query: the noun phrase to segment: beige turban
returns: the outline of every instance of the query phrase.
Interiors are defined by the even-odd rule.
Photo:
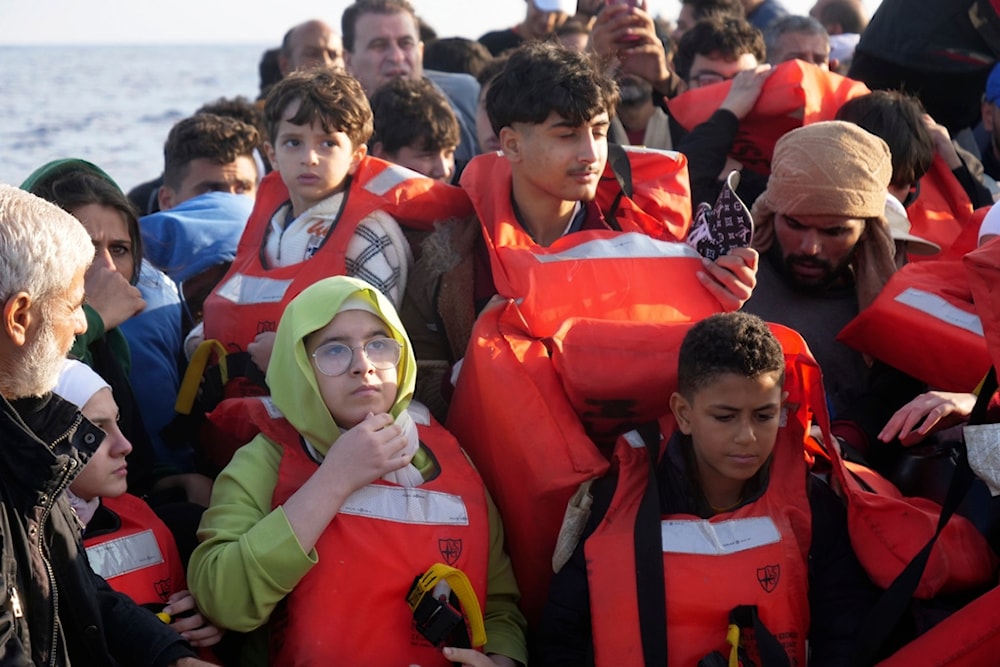
[[[851,122],[830,121],[810,124],[788,132],[776,144],[767,188],[751,207],[754,224],[754,247],[761,251],[769,249],[773,241],[774,213],[779,212],[792,217],[810,215],[834,215],[867,219],[865,231],[858,243],[852,264],[858,291],[859,308],[864,308],[873,300],[895,268],[894,246],[884,214],[887,190],[891,176],[891,157],[887,143]]]

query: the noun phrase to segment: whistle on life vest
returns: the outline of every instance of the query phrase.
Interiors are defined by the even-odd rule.
[[[468,578],[462,571],[442,563],[435,563],[423,574],[416,577],[407,595],[407,603],[413,613],[417,629],[425,639],[435,646],[441,646],[451,635],[453,631],[468,622],[472,647],[481,647],[487,642],[482,612],[476,595]],[[457,599],[461,608],[456,608],[451,602],[452,593]]]

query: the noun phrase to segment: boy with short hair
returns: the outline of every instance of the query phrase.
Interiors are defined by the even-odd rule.
[[[447,100],[432,83],[424,79],[395,78],[378,88],[371,98],[371,103],[374,120],[374,132],[369,142],[371,155],[390,161],[446,183],[451,181],[456,172],[455,151],[460,139],[460,128],[456,117]]]
[[[642,664],[643,647],[650,641],[635,641],[628,656],[613,652],[640,637],[664,642],[670,664],[704,664],[713,656],[723,665],[729,658],[725,634],[734,609],[751,604],[771,644],[758,631],[756,640],[740,643],[740,657],[747,653],[754,664],[774,664],[767,651],[783,652],[791,664],[806,664],[806,639],[811,653],[807,664],[844,664],[849,661],[862,620],[879,595],[851,549],[844,506],[824,481],[808,472],[803,460],[804,427],[795,413],[809,408],[785,403],[785,356],[776,334],[757,316],[737,311],[708,317],[688,329],[679,351],[677,389],[669,399],[676,427],[656,465],[656,484],[649,484],[650,458],[660,450],[647,435],[648,456],[642,444],[617,448],[615,472],[593,486],[595,511],[570,562],[555,576],[541,627],[542,660],[546,665],[581,664],[614,665]],[[639,543],[643,530],[655,533],[653,553],[664,569],[658,601],[664,603],[666,628],[643,626],[635,580],[622,579],[623,563],[640,562],[643,550],[623,551],[619,526]],[[639,500],[651,492],[658,506],[657,521],[645,523]],[[617,594],[617,603],[606,609],[601,604]]]
[[[348,196],[352,179],[367,157],[367,142],[373,130],[372,112],[360,84],[351,76],[337,70],[321,68],[291,73],[270,89],[263,109],[268,136],[264,150],[288,192],[270,186],[251,216],[228,274],[205,301],[205,338],[217,338],[232,351],[247,349],[264,371],[277,322],[285,305],[302,289],[321,278],[339,274],[359,276],[375,286],[398,305],[405,289],[411,257],[409,245],[395,219],[381,208],[383,202],[363,191]],[[245,293],[249,278],[284,281],[279,294]]]

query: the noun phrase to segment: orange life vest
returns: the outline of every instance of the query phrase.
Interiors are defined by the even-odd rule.
[[[932,241],[941,247],[943,252],[935,255],[917,255],[911,253],[908,257],[910,261],[927,261],[942,258],[944,253],[958,240],[964,228],[969,224],[973,214],[973,206],[966,192],[940,155],[935,155],[931,168],[920,180],[920,196],[906,211],[911,224],[911,233],[919,237]],[[962,248],[963,253],[975,247],[973,242],[972,247]]]
[[[980,317],[987,347],[993,365],[1000,369],[1000,296],[996,287],[1000,284],[1000,243],[994,238],[981,247],[967,254],[963,261],[969,281],[973,299]]]
[[[662,533],[668,665],[695,665],[714,650],[729,655],[725,640],[730,612],[740,605],[756,605],[762,623],[779,641],[793,664],[805,665],[805,645],[809,624],[807,560],[811,537],[811,517],[806,490],[806,468],[803,457],[803,434],[799,428],[782,428],[774,451],[768,488],[758,500],[705,521],[692,515],[666,515],[659,526]],[[648,479],[650,461],[640,438],[626,444],[620,441],[616,457],[619,470],[616,491],[604,518],[585,544],[596,666],[645,666],[638,613],[634,533],[637,513]],[[709,551],[709,534],[730,536],[744,546],[736,550]],[[751,643],[748,652],[755,664],[763,664]]]
[[[923,667],[979,667],[995,663],[1000,647],[1000,587],[995,587],[948,617],[886,659],[878,663],[877,667],[910,667],[917,664]]]
[[[875,300],[842,329],[836,339],[940,390],[968,392],[974,390],[992,364],[983,334],[983,326],[973,300],[968,278],[961,261],[938,260],[907,264],[892,275]]]
[[[352,494],[316,543],[317,564],[304,576],[273,613],[270,621],[272,664],[309,666],[331,664],[351,664],[392,667],[411,664],[445,667],[451,663],[416,631],[406,596],[415,579],[435,563],[443,562],[466,573],[478,597],[480,608],[485,608],[489,545],[487,503],[483,483],[452,435],[432,419],[430,424],[418,425],[421,442],[439,464],[440,474],[415,489],[378,481]],[[271,419],[262,402],[253,412],[265,435],[282,445],[283,452],[271,506],[281,506],[319,467],[307,453],[296,430],[284,419]]]
[[[611,438],[628,424],[654,419],[665,412],[670,391],[660,394],[649,387],[671,376],[680,339],[667,338],[663,323],[693,321],[720,310],[720,305],[695,278],[702,261],[679,244],[657,240],[675,238],[663,212],[655,238],[633,217],[620,218],[622,232],[595,230],[569,234],[546,248],[535,244],[517,222],[510,204],[510,169],[503,158],[479,156],[463,172],[462,186],[468,190],[483,228],[497,290],[508,302],[484,311],[475,324],[449,411],[448,426],[471,454],[504,518],[508,545],[522,592],[521,606],[531,622],[541,612],[552,571],[551,558],[567,502],[580,484],[606,472],[611,449],[602,453],[593,438]],[[684,159],[672,154],[642,152],[642,157],[661,161],[661,181],[670,174],[686,188]],[[690,220],[690,200],[679,196],[673,216],[685,229]],[[627,334],[638,347],[620,343]]]
[[[750,169],[761,174],[769,174],[775,144],[779,138],[792,129],[816,122],[833,120],[837,110],[848,100],[871,92],[865,84],[821,69],[817,66],[800,60],[794,60],[777,65],[765,82],[758,100],[747,116],[741,120],[730,155]],[[669,100],[668,105],[672,116],[688,131],[708,119],[721,105],[732,85],[730,81],[690,90]]]
[[[323,277],[346,274],[345,257],[347,245],[358,224],[375,210],[382,210],[395,218],[400,225],[430,231],[435,221],[455,216],[462,217],[471,214],[471,207],[462,189],[441,183],[412,171],[373,157],[365,157],[351,181],[342,213],[326,240],[310,260],[283,267],[265,268],[262,261],[264,241],[273,216],[288,199],[288,192],[278,173],[273,172],[262,180],[249,221],[237,247],[236,256],[228,272],[205,301],[204,314],[205,339],[219,339],[230,353],[243,351],[259,332],[275,331],[286,304],[305,288]]]
[[[783,345],[786,360],[785,399],[781,427],[772,457],[769,484],[758,500],[705,521],[691,514],[662,516],[660,529],[663,552],[668,665],[694,665],[714,650],[729,655],[725,641],[730,612],[737,606],[756,605],[763,625],[778,639],[793,664],[805,665],[805,646],[809,625],[808,588],[808,554],[812,536],[806,461],[823,454],[809,437],[812,401],[823,400],[819,371],[799,334],[775,323],[770,326]],[[619,441],[615,454],[619,478],[607,512],[585,544],[596,665],[645,665],[638,615],[635,540],[638,507],[646,490],[650,459],[641,439],[634,436]],[[746,548],[722,552],[708,550],[705,534],[731,530]],[[660,421],[665,433],[672,431],[673,419]],[[762,664],[751,643],[748,652],[755,664]]]
[[[164,606],[171,594],[187,589],[185,573],[173,536],[167,527],[143,500],[129,493],[116,498],[102,498],[101,504],[119,517],[121,524],[119,530],[84,539],[84,543],[89,561],[94,571],[106,579],[113,589],[127,595],[139,605],[155,604]]]

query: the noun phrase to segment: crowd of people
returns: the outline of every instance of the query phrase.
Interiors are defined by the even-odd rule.
[[[992,299],[1000,263],[1000,130],[1000,12],[988,0],[884,0],[869,21],[860,0],[818,0],[808,16],[791,15],[779,0],[683,0],[678,17],[653,17],[641,1],[525,0],[525,20],[474,39],[437,36],[409,0],[354,0],[335,27],[318,18],[294,26],[260,58],[260,97],[211,100],[168,132],[160,174],[126,193],[96,164],[70,156],[39,166],[19,188],[0,184],[0,535],[0,664],[95,665],[862,665],[914,650],[928,665],[977,664],[996,651],[992,615],[958,623],[985,638],[954,649],[949,623],[994,591],[1000,562],[1000,518],[987,493],[966,501],[942,530],[935,522],[955,509],[934,489],[915,488],[901,470],[963,436],[959,427],[1000,421],[994,366],[1000,359],[1000,312]],[[996,445],[971,436],[955,460],[981,488],[1000,488],[976,447]],[[916,557],[927,542],[953,560]],[[931,518],[922,532],[906,518],[921,511]],[[892,538],[874,543],[871,522]]]

